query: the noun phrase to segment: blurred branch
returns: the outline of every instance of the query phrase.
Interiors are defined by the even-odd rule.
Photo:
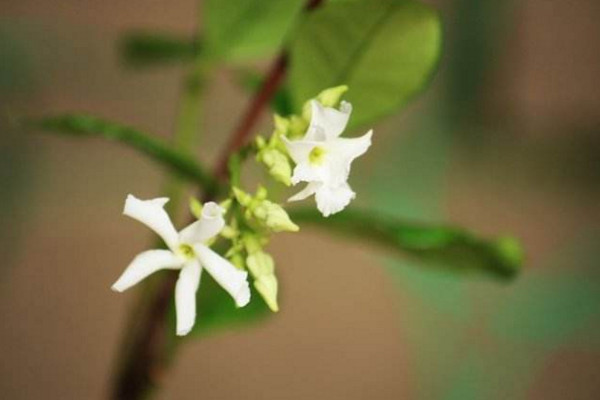
[[[240,122],[231,136],[228,142],[217,161],[214,171],[215,177],[219,180],[223,180],[227,178],[227,170],[228,158],[244,145],[252,134],[256,124],[264,109],[270,103],[272,99],[277,93],[280,86],[284,80],[285,75],[287,71],[287,54],[283,50],[276,58],[269,69],[264,80],[260,88],[253,97]],[[323,0],[308,0],[305,6],[305,12],[312,11],[322,4]]]
[[[245,144],[251,135],[256,124],[264,109],[270,102],[273,97],[276,93],[285,76],[287,65],[287,57],[285,53],[281,53],[275,60],[268,71],[267,75],[260,88],[253,97],[240,122],[236,128],[218,159],[214,171],[215,177],[219,180],[223,180],[227,178],[227,166],[229,157]]]
[[[202,166],[192,158],[161,141],[136,129],[92,116],[79,114],[67,114],[65,115],[36,119],[30,119],[23,122],[26,127],[38,129],[59,134],[81,137],[88,137],[97,136],[123,143],[162,164],[181,177],[197,183],[208,190],[212,190],[216,183],[210,175],[206,173]]]
[[[168,315],[177,279],[177,274],[171,273],[146,286],[146,292],[139,298],[139,302],[132,311],[121,350],[121,365],[114,384],[113,398],[126,400],[148,398],[161,383],[180,342],[170,329]],[[185,157],[192,157],[193,149],[200,132],[200,125],[206,68],[205,62],[201,57],[199,49],[193,49],[194,62],[184,82],[173,143],[176,150]],[[167,181],[165,191],[170,199],[169,205],[172,216],[179,209],[185,185],[172,178]],[[216,192],[217,181],[210,175],[211,184],[201,186],[204,191]],[[199,45],[197,37],[193,44]]]
[[[511,237],[502,237],[495,240],[485,240],[461,229],[450,227],[420,225],[406,222],[396,218],[364,210],[349,209],[332,217],[324,218],[313,209],[298,209],[290,212],[290,217],[297,223],[309,223],[345,236],[359,239],[363,242],[372,242],[413,257],[422,262],[457,273],[470,272],[483,272],[501,278],[512,278],[520,271],[523,258],[522,249],[517,240]]]
[[[135,67],[145,67],[193,61],[200,52],[200,46],[199,39],[194,40],[190,38],[178,37],[171,34],[134,32],[125,34],[120,43],[120,52],[123,59],[127,65]]]

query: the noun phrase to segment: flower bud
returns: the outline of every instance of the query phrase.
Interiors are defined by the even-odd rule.
[[[190,197],[189,202],[189,208],[191,213],[196,219],[200,219],[202,215],[202,204],[198,199],[194,197]]]
[[[277,303],[278,283],[277,279],[274,274],[268,276],[264,276],[254,280],[254,286],[266,303],[271,310],[271,311],[275,312],[279,311],[278,302]]]
[[[263,224],[274,232],[289,231],[294,232],[299,230],[298,226],[292,222],[285,210],[279,205],[267,200],[263,200],[257,204],[250,210],[253,216]]]
[[[307,130],[309,126],[310,116],[310,107],[309,110],[309,114],[308,118],[293,115],[289,117],[290,125],[286,136],[290,139],[294,139],[303,137]]]
[[[267,253],[261,250],[259,250],[252,253],[247,257],[246,262],[248,269],[254,278],[254,285],[257,290],[268,306],[272,311],[277,312],[279,309],[277,300],[278,286],[277,279],[274,274],[274,263],[272,257]]]
[[[313,100],[317,100],[323,107],[337,108],[340,103],[342,97],[344,93],[348,91],[348,86],[344,85],[339,86],[330,88],[324,90],[317,95]],[[305,102],[303,106],[302,115],[305,120],[310,121],[311,119],[311,104],[310,106],[311,99],[310,101]]]
[[[259,250],[252,253],[247,257],[246,262],[249,270],[255,277],[259,277],[265,275],[272,275],[274,272],[274,262],[271,256],[267,253],[261,250]]]
[[[316,96],[316,100],[320,102],[324,107],[332,107],[334,108],[338,106],[340,102],[342,97],[349,89],[347,85],[340,85],[340,86],[329,88],[324,90]]]
[[[238,203],[242,204],[241,205],[246,207],[249,206],[252,201],[252,197],[248,194],[241,190],[236,187],[232,187],[232,191],[234,196]]]
[[[265,148],[258,152],[257,159],[258,161],[263,163],[268,169],[269,174],[277,181],[287,186],[291,186],[291,179],[292,169],[288,157],[278,149],[272,148]]]

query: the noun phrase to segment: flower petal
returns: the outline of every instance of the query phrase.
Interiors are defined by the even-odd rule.
[[[151,274],[161,269],[179,269],[183,264],[182,259],[168,250],[149,250],[138,254],[125,270],[118,280],[110,287],[114,291],[121,292],[133,286]]]
[[[204,245],[195,245],[194,249],[202,265],[215,280],[221,286],[233,297],[237,306],[242,307],[246,305],[250,299],[250,294],[249,285],[247,279],[248,273],[237,268],[227,260]]]
[[[178,235],[168,215],[164,209],[164,205],[168,202],[169,198],[159,198],[148,200],[141,200],[132,195],[128,195],[125,203],[124,214],[141,222],[157,233],[171,249],[175,249],[178,239]]]
[[[312,195],[322,186],[322,183],[318,182],[309,182],[304,189],[288,199],[289,202],[291,202],[303,200]]]
[[[336,186],[322,185],[316,192],[316,197],[317,207],[323,216],[327,217],[344,209],[356,195],[347,183]]]
[[[345,129],[349,119],[352,109],[351,103],[341,101],[340,110],[333,108],[322,106],[317,100],[311,100],[311,121],[304,139],[307,140],[318,140],[319,135],[323,132],[327,139],[337,138]]]
[[[331,154],[328,160],[328,166],[327,183],[329,186],[336,187],[346,182],[349,176],[352,162],[358,157],[366,152],[371,145],[372,130],[362,136],[357,138],[337,138],[331,143],[329,147]]]
[[[330,173],[330,169],[328,165],[324,165],[314,166],[309,163],[305,162],[303,163],[297,164],[293,171],[291,179],[292,184],[295,185],[299,183],[299,182],[324,181],[328,180]]]
[[[179,275],[175,290],[176,320],[176,332],[178,336],[183,336],[190,332],[195,323],[196,315],[196,293],[199,287],[202,269],[199,262],[196,259],[185,264]]]
[[[180,241],[188,244],[201,243],[205,242],[218,234],[222,230],[225,225],[223,214],[225,210],[215,202],[208,202],[203,205],[202,210],[201,218],[188,226],[181,231],[179,235]]]
[[[357,138],[337,138],[334,143],[332,147],[336,149],[336,154],[340,156],[344,159],[349,163],[350,163],[356,158],[364,154],[368,150],[371,145],[372,141],[371,140],[373,132],[372,129],[362,136]]]

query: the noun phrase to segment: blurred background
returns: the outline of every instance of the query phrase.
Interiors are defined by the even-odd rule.
[[[510,233],[521,238],[528,255],[522,276],[507,284],[483,277],[456,276],[429,270],[357,242],[347,242],[307,228],[297,237],[278,235],[270,247],[278,263],[282,311],[265,322],[242,330],[225,332],[184,345],[159,399],[512,399],[600,399],[600,161],[600,24],[600,2],[593,0],[566,2],[542,0],[505,1],[441,0],[431,2],[441,11],[446,37],[440,69],[428,91],[402,112],[376,126],[373,150],[359,161],[351,182],[359,194],[358,204],[412,220],[458,224],[488,236]],[[195,0],[172,2],[131,0],[127,2],[3,0],[0,18],[0,190],[0,397],[4,399],[105,399],[127,314],[135,299],[135,290],[118,296],[108,289],[134,255],[147,247],[152,237],[144,228],[120,215],[127,192],[143,197],[158,197],[164,181],[163,172],[132,151],[101,140],[76,140],[14,131],[3,115],[46,115],[68,111],[86,111],[169,137],[176,117],[183,68],[176,66],[137,71],[120,62],[117,44],[122,33],[139,28],[191,33],[196,22]],[[247,104],[248,95],[237,86],[231,70],[222,69],[210,83],[198,154],[210,163]],[[263,129],[267,133],[271,123],[265,114]]]

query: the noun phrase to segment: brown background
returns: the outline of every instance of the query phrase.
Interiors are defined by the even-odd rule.
[[[108,289],[134,254],[148,247],[150,232],[120,215],[123,200],[129,191],[143,197],[157,196],[163,176],[149,162],[116,145],[102,141],[84,142],[38,136],[24,140],[21,159],[29,165],[21,194],[4,218],[13,244],[0,255],[10,261],[3,267],[0,285],[0,397],[6,399],[97,399],[105,397],[122,327],[136,292],[116,296]],[[399,293],[380,267],[381,257],[366,246],[333,238],[308,229],[297,237],[282,234],[272,244],[282,283],[282,312],[267,323],[238,332],[223,333],[185,346],[159,399],[409,399],[418,390],[430,399],[415,380],[410,356],[419,350],[405,345],[403,326],[415,305],[409,296]],[[32,69],[28,86],[4,93],[14,111],[47,114],[69,110],[89,111],[167,136],[175,119],[181,72],[178,68],[157,69],[139,74],[120,67],[113,44],[124,30],[141,27],[188,33],[195,23],[195,2],[131,1],[126,2],[2,0],[1,22],[4,30],[28,46],[26,58]],[[488,76],[486,104],[489,114],[524,137],[528,146],[562,133],[561,123],[595,129],[599,121],[600,11],[597,0],[569,2],[531,0],[519,2],[495,70]],[[454,158],[446,184],[445,220],[466,225],[485,233],[512,232],[523,238],[532,264],[548,255],[556,244],[576,236],[583,226],[597,226],[598,190],[576,194],[568,185],[537,191],[537,178],[520,178],[517,155],[498,155],[477,170],[464,165],[461,157]],[[235,88],[228,71],[222,71],[210,86],[200,154],[209,161],[242,110],[247,98]],[[532,398],[598,398],[600,389],[594,377],[570,371],[598,371],[598,353],[564,354],[566,367],[550,363],[543,382],[561,381],[574,397],[557,397],[561,391],[546,384],[535,384],[528,395]],[[452,1],[438,1],[451,30],[455,9]],[[431,93],[408,111],[413,113],[438,98]],[[395,118],[379,129],[385,133],[403,124],[403,118]],[[363,160],[366,169],[377,161],[377,135],[373,152]],[[432,93],[442,84],[438,78]],[[442,341],[444,326],[438,326]]]

